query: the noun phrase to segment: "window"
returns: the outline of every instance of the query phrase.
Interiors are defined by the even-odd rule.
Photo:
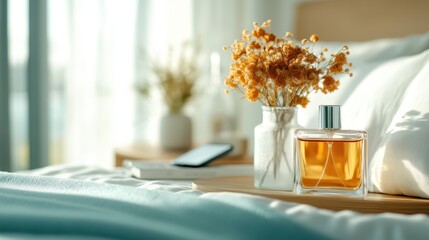
[[[158,135],[158,121],[165,108],[162,104],[142,100],[135,91],[135,84],[147,76],[143,69],[150,57],[165,58],[169,46],[176,46],[186,40],[196,39],[202,43],[201,77],[202,87],[210,83],[210,56],[213,51],[219,52],[224,77],[229,63],[227,54],[222,54],[222,47],[229,44],[240,35],[242,29],[250,27],[252,21],[262,21],[272,17],[283,23],[283,15],[289,17],[278,6],[286,6],[282,1],[274,1],[273,6],[268,7],[256,0],[243,1],[169,0],[100,0],[96,1],[74,0],[47,0],[43,1],[13,0],[8,2],[8,18],[10,105],[10,126],[12,149],[12,170],[20,170],[30,168],[30,150],[31,143],[37,142],[37,137],[29,138],[32,121],[28,121],[30,109],[29,102],[28,73],[30,45],[29,30],[39,31],[46,28],[47,59],[47,106],[38,106],[47,109],[47,128],[41,132],[48,132],[47,152],[49,164],[66,163],[113,166],[114,147],[137,140],[143,140],[157,143]],[[204,103],[203,99],[206,89],[202,88],[200,95],[188,109],[194,119],[195,135],[196,141],[201,142],[206,140],[206,127],[200,113],[204,113]],[[46,26],[29,24],[29,12],[33,11],[28,4],[46,4]],[[251,122],[239,124],[243,134],[251,139],[253,126]],[[237,114],[245,114],[252,108],[237,100]],[[282,26],[281,31],[290,30],[290,24]]]

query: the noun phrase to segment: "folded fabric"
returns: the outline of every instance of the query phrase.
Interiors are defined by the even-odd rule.
[[[17,237],[36,236],[66,238],[95,238],[134,239],[282,239],[286,237],[294,239],[325,239],[324,235],[312,230],[271,208],[251,202],[244,202],[236,206],[223,202],[199,198],[193,195],[172,193],[164,191],[154,191],[132,187],[40,176],[34,176],[0,172],[0,236]],[[239,198],[229,198],[238,202]]]

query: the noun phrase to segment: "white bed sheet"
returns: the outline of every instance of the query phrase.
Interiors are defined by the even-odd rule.
[[[362,214],[351,211],[342,211],[336,212],[320,209],[307,205],[291,203],[253,195],[246,194],[222,192],[218,193],[204,193],[191,188],[191,181],[150,181],[132,178],[126,170],[120,168],[113,170],[108,170],[96,167],[59,165],[23,172],[27,174],[42,176],[50,176],[62,178],[79,179],[85,181],[99,182],[162,191],[174,192],[180,194],[189,194],[201,198],[224,202],[233,205],[239,206],[244,202],[250,202],[265,206],[274,209],[280,213],[292,218],[296,221],[306,225],[313,229],[334,239],[429,239],[429,216],[424,214],[407,215],[390,213],[376,214]],[[238,197],[241,201],[236,201]]]

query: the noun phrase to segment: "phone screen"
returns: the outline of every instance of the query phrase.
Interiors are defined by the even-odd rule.
[[[199,167],[203,166],[216,159],[227,154],[232,151],[233,147],[231,144],[206,144],[199,147],[193,149],[185,153],[174,160],[173,164],[178,166],[193,167]]]

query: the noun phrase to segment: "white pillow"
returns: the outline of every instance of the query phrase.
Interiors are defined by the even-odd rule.
[[[369,179],[369,191],[393,194],[399,194],[429,198],[429,146],[427,142],[429,138],[429,50],[417,55],[390,60],[376,68],[366,76],[343,106],[342,111],[342,123],[344,129],[356,129],[368,131]]]
[[[328,48],[332,53],[338,50],[344,45],[348,45],[351,51],[350,60],[353,62],[358,63],[372,61],[382,61],[404,56],[415,55],[429,48],[429,33],[410,35],[405,37],[397,38],[389,38],[360,42],[351,42],[347,43],[337,42],[320,42],[318,45]]]

